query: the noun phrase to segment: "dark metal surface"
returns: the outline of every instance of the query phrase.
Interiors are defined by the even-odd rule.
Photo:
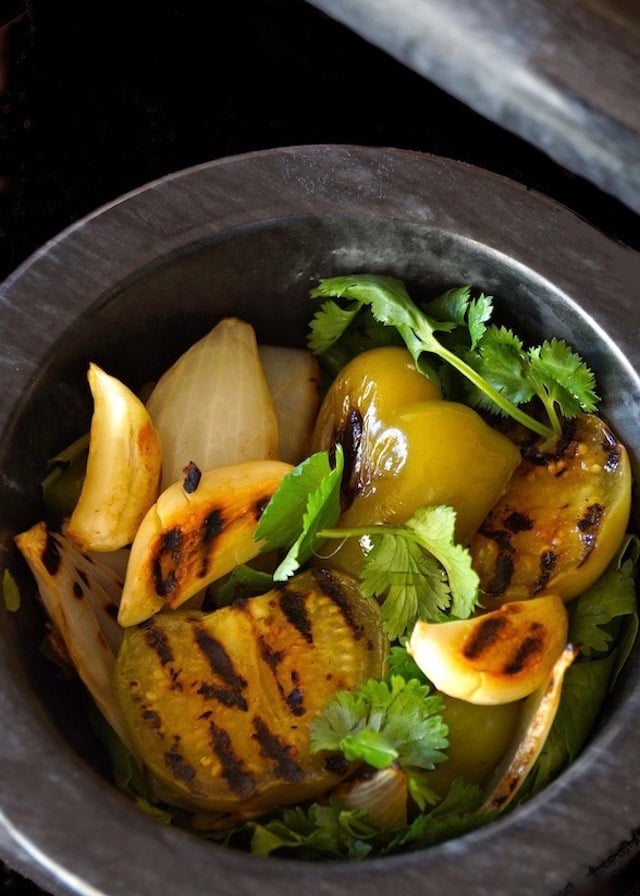
[[[586,348],[607,399],[604,409],[622,439],[632,446],[640,441],[640,380],[632,365],[638,361],[633,292],[640,278],[640,256],[606,238],[557,205],[518,186],[471,167],[417,153],[323,145],[251,154],[198,167],[139,191],[74,227],[6,280],[0,293],[4,349],[0,371],[5,387],[0,398],[2,509],[6,528],[11,510],[29,515],[34,498],[33,477],[25,474],[25,459],[45,460],[59,427],[59,383],[68,398],[83,388],[80,361],[93,355],[117,373],[140,374],[140,345],[148,346],[144,366],[162,365],[167,333],[177,336],[230,311],[252,318],[262,338],[301,338],[310,309],[307,290],[318,276],[358,268],[391,271],[430,290],[450,282],[471,281],[508,302],[526,329],[563,336]],[[5,613],[0,630],[0,722],[3,731],[0,848],[7,859],[52,893],[171,894],[183,889],[196,896],[210,893],[212,879],[220,894],[254,893],[258,880],[264,894],[393,894],[400,886],[408,893],[474,893],[480,896],[546,896],[575,891],[619,870],[640,825],[640,788],[630,772],[640,748],[640,692],[637,650],[606,724],[573,768],[526,806],[474,834],[419,853],[360,864],[311,864],[249,857],[201,842],[154,822],[123,801],[70,748],[42,706],[43,683],[26,664],[19,621]],[[491,221],[478,220],[477,207],[491,207]],[[23,452],[23,432],[32,434],[29,457]],[[15,783],[28,779],[29,800]],[[18,407],[22,414],[15,432],[10,426]],[[620,297],[615,310],[610,303],[611,289]],[[55,805],[55,825],[47,813]]]
[[[640,212],[640,6],[636,0],[517,0],[508,3],[491,0],[310,0],[313,4],[490,119],[522,137],[560,163]]]
[[[553,160],[545,150],[500,127],[374,45],[386,37],[386,29],[369,42],[303,0],[238,0],[222,16],[207,22],[200,3],[190,0],[174,5],[98,0],[91,4],[70,0],[50,4],[42,0],[0,0],[0,279],[72,222],[130,189],[169,172],[223,156],[272,146],[311,143],[354,143],[408,148],[471,162],[512,178],[557,200],[616,241],[640,249],[640,220],[626,204]],[[558,893],[635,894],[640,879],[638,826],[612,831],[611,849],[594,850],[584,888],[568,874]],[[21,378],[47,353],[39,337],[66,331],[55,304],[65,309],[69,300],[43,280],[23,294],[24,309],[43,314],[36,337],[20,320],[0,318],[1,353],[16,344],[29,360]],[[616,324],[629,344],[637,342],[637,275],[616,282],[619,254],[599,266],[576,250],[562,259],[568,282],[576,274],[623,306]],[[23,758],[43,765],[53,782],[58,782],[57,801],[86,777],[86,766],[69,758],[45,716],[28,727],[37,737],[46,732],[44,748]],[[24,850],[6,829],[0,837],[0,853],[47,889],[53,878],[68,892],[82,886],[29,849]],[[13,788],[12,809],[30,813],[33,825],[60,827],[56,802],[46,807],[25,797],[12,761],[0,763],[0,783]],[[3,702],[3,737],[23,710],[40,719],[41,699],[29,697],[34,686],[30,676],[21,682],[21,662],[2,653],[18,683],[14,704]],[[494,204],[485,187],[469,195],[479,230],[512,225],[494,219],[506,206]],[[122,248],[123,234],[113,232],[113,243],[91,256],[88,269],[69,284],[80,291],[96,287],[91,278]],[[109,847],[100,848],[101,830],[84,822],[81,831],[69,828],[67,847],[90,841],[94,851],[84,864],[119,855]],[[543,268],[547,245],[564,234],[565,212],[546,220],[534,240]],[[38,888],[15,871],[3,869],[0,892],[33,894]],[[522,860],[509,851],[508,863],[545,865],[549,839],[541,837],[544,848]],[[525,240],[534,222],[515,217],[513,225]],[[425,894],[425,879],[416,870],[407,888]],[[113,798],[99,786],[92,792],[95,803],[110,806]],[[610,809],[609,793],[597,800],[589,783],[595,811]],[[616,101],[617,78],[600,79]],[[150,871],[138,892],[157,890]],[[144,233],[149,223],[146,205],[136,226]],[[4,363],[5,384],[13,378],[14,368]],[[35,690],[43,688],[50,671],[45,667]],[[493,16],[514,6],[494,3]],[[610,15],[625,3],[604,3]],[[172,841],[170,846],[179,860],[184,848]],[[255,881],[246,877],[246,893],[255,893]],[[221,868],[206,866],[214,882]],[[587,250],[596,237],[588,227]],[[624,101],[633,104],[633,84]],[[464,883],[474,892],[472,875]],[[85,804],[77,812],[87,820]],[[54,265],[53,283],[61,273]],[[57,749],[65,759],[59,767]]]

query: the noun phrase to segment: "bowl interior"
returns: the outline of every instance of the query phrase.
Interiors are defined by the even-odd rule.
[[[91,410],[86,374],[88,361],[95,361],[135,389],[158,376],[188,345],[208,331],[222,316],[236,316],[252,322],[261,341],[287,345],[304,345],[309,320],[317,306],[308,293],[319,278],[357,271],[387,272],[405,280],[414,298],[431,298],[450,286],[471,283],[493,296],[503,319],[532,341],[552,336],[566,339],[582,353],[596,374],[603,400],[602,413],[630,449],[636,477],[640,462],[640,380],[624,348],[610,333],[603,304],[567,287],[564,273],[555,279],[522,254],[446,219],[406,215],[394,208],[387,216],[355,204],[320,214],[304,207],[220,228],[217,232],[187,232],[181,241],[159,242],[157,252],[111,276],[63,315],[57,334],[40,342],[37,368],[19,381],[15,401],[8,410],[0,451],[0,528],[4,555],[14,558],[12,535],[42,517],[40,485],[48,459],[88,428]],[[35,600],[26,599],[18,613],[3,613],[2,648],[14,690],[5,698],[8,710],[19,700],[21,713],[30,716],[23,737],[32,738],[35,717],[53,759],[70,751],[82,757],[75,768],[81,793],[85,776],[106,774],[107,762],[84,714],[80,690],[58,677],[40,651],[45,622]],[[612,739],[629,717],[621,715],[637,696],[638,653],[637,648],[610,701],[596,738]],[[43,870],[42,861],[21,858],[53,892],[67,892],[61,873]],[[276,881],[282,893],[293,883],[276,861],[270,865],[267,880]],[[552,870],[544,887],[526,892],[549,892],[570,871]],[[131,882],[105,884],[108,874],[96,870],[107,892],[131,892]],[[535,813],[535,807],[523,811],[513,830],[516,839]],[[465,849],[487,849],[486,834],[465,838]],[[239,866],[233,865],[221,890],[231,892]],[[144,819],[134,825],[143,841],[154,822]],[[70,269],[52,289],[58,295],[75,274]],[[372,891],[392,892],[384,872]],[[321,886],[345,884],[334,869]],[[591,774],[588,758],[585,773],[578,764],[564,776]],[[129,808],[111,809],[110,795],[99,812],[129,812]],[[71,863],[75,859],[62,848],[56,861]],[[10,285],[14,294],[23,288],[20,277]],[[32,844],[38,827],[30,827],[28,837]],[[640,810],[640,796],[634,796],[634,806]],[[157,892],[164,893],[165,884],[155,884]],[[320,875],[310,882],[320,889]],[[194,880],[192,892],[199,893],[199,883]],[[523,201],[519,191],[512,201]]]

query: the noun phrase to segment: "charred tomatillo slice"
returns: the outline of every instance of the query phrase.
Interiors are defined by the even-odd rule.
[[[352,767],[344,758],[310,751],[310,725],[336,691],[358,687],[371,677],[380,677],[389,645],[381,633],[377,603],[361,596],[354,579],[321,569],[300,574],[269,593],[206,614],[182,610],[159,615],[125,633],[116,668],[115,687],[135,748],[154,776],[181,806],[246,815],[317,796],[335,786]]]
[[[443,693],[478,704],[501,704],[521,699],[536,690],[544,680],[567,644],[568,620],[565,605],[558,596],[551,594],[525,601],[508,603],[497,610],[470,619],[438,623],[416,622],[406,647],[426,677]]]
[[[187,470],[184,481],[174,483],[163,492],[142,521],[131,548],[118,619],[121,625],[128,626],[142,622],[166,606],[175,609],[199,591],[237,566],[257,556],[263,545],[253,538],[258,521],[275,490],[292,467],[282,461],[266,460],[232,464],[201,473],[195,469]]]
[[[89,367],[88,378],[94,404],[90,433],[86,473],[79,499],[71,515],[66,532],[67,536],[84,551],[114,551],[131,543],[141,521],[158,494],[162,461],[159,437],[143,404],[127,386],[92,363]]]
[[[545,452],[530,450],[511,478],[505,492],[488,515],[470,545],[474,567],[480,576],[482,601],[489,606],[508,600],[522,600],[545,591],[553,591],[567,601],[583,592],[602,574],[615,555],[626,532],[630,511],[632,478],[627,451],[601,419],[594,415],[586,414],[565,422],[565,434],[554,450]]]

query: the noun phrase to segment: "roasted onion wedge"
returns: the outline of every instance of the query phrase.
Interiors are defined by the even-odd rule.
[[[174,483],[163,492],[142,521],[132,545],[118,617],[119,624],[126,626],[138,624],[166,606],[175,609],[199,591],[237,566],[257,556],[263,546],[253,538],[259,518],[274,491],[292,467],[284,462],[265,460],[226,465],[201,474],[192,468],[187,470],[184,481]]]
[[[79,499],[70,517],[66,531],[67,536],[85,551],[113,551],[130,544],[143,517],[157,497],[161,473],[162,457],[159,437],[143,404],[131,390],[116,378],[108,374],[92,362],[87,373],[94,404],[90,433],[86,473]]]
[[[261,344],[258,349],[267,383],[271,394],[278,424],[279,442],[278,458],[295,466],[311,454],[311,441],[315,422],[320,403],[320,368],[318,359],[309,349]]]
[[[181,479],[183,467],[193,462],[202,470],[249,460],[274,459],[278,457],[278,422],[260,358],[254,329],[250,324],[235,317],[223,318],[208,334],[193,345],[166,371],[155,385],[147,402],[147,408],[161,438],[163,449],[162,489]]]
[[[510,746],[495,771],[487,790],[487,795],[480,811],[504,810],[512,800],[524,782],[541,752],[555,718],[560,701],[565,673],[579,653],[579,648],[569,644],[564,649],[554,664],[549,674],[541,686],[524,701],[519,727]]]
[[[422,621],[417,621],[406,647],[422,671],[438,690],[448,695],[479,704],[501,704],[521,699],[538,689],[567,643],[568,621],[566,607],[557,595],[546,595],[527,601],[507,603],[499,609],[471,619],[432,624]]]
[[[116,668],[115,688],[137,752],[166,793],[172,793],[177,804],[198,811],[209,810],[244,815],[313,797],[335,786],[350,768],[344,759],[309,752],[310,724],[337,690],[356,688],[371,676],[381,676],[388,645],[381,634],[378,605],[361,595],[353,579],[320,569],[298,575],[272,592],[207,614],[183,610],[159,615],[125,633]]]
[[[97,556],[92,558],[79,551],[75,545],[61,534],[49,530],[45,522],[40,522],[15,537],[16,544],[34,576],[42,603],[72,665],[104,716],[126,745],[129,741],[122,714],[113,692],[112,679],[116,655],[122,639],[122,631],[113,617],[122,586],[121,576]]]

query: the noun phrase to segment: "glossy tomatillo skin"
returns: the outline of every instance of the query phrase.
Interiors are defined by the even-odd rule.
[[[403,349],[375,349],[357,356],[333,382],[321,407],[314,438],[314,450],[331,450],[337,443],[342,444],[345,456],[345,488],[343,492],[343,511],[339,526],[350,527],[377,524],[403,524],[421,506],[449,505],[456,511],[456,538],[462,542],[468,542],[501,495],[520,460],[520,453],[512,441],[492,428],[470,407],[441,399],[438,388],[416,370],[408,352]],[[366,540],[349,539],[332,557],[331,564],[350,572],[357,572],[368,549]]]

